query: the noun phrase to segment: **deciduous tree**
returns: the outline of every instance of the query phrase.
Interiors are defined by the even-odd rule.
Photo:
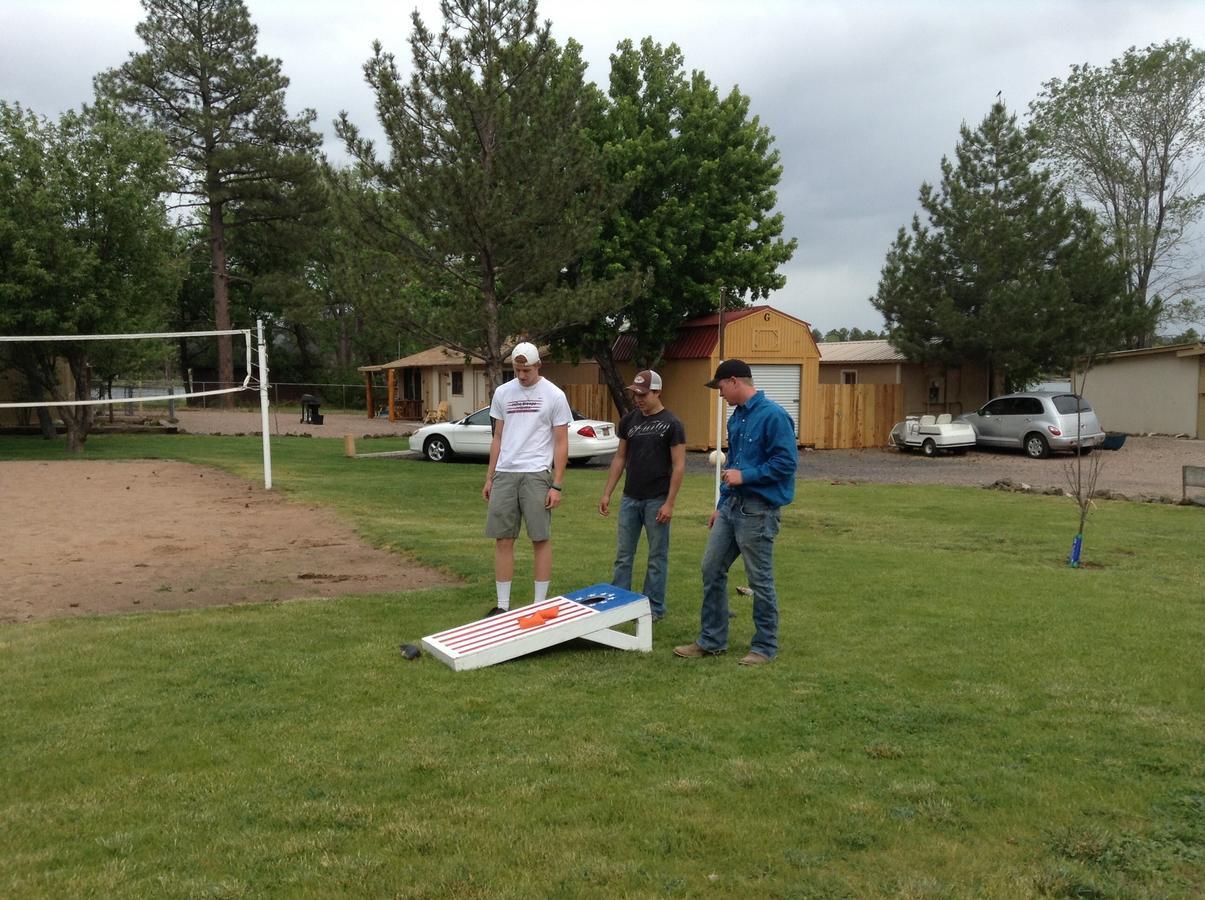
[[[172,238],[161,196],[168,184],[167,150],[160,135],[125,123],[105,108],[67,113],[54,123],[18,106],[0,102],[0,333],[20,335],[137,332],[159,327],[176,283]],[[34,387],[61,401],[91,400],[90,344],[83,341],[8,344],[11,357]],[[81,453],[93,420],[91,406],[57,408],[68,427],[68,447]],[[61,383],[58,362],[66,360],[74,386]]]
[[[640,367],[656,365],[684,320],[716,310],[721,290],[727,291],[729,307],[743,305],[747,298],[764,297],[786,283],[778,268],[791,258],[797,241],[782,239],[783,216],[773,212],[782,168],[769,131],[750,111],[750,100],[735,87],[723,97],[701,71],[685,74],[683,57],[677,45],[663,46],[646,37],[637,47],[627,39],[612,53],[608,103],[591,129],[606,154],[608,179],[627,197],[607,221],[584,266],[598,278],[621,272],[644,274],[641,291],[626,304],[618,304],[586,326],[559,335],[559,342],[568,352],[587,350],[599,361],[619,410],[631,408],[610,352],[620,324],[636,339],[635,360]]]
[[[324,166],[324,180],[330,202],[321,228],[297,235],[289,250],[300,258],[299,266],[278,265],[281,276],[259,280],[253,301],[274,311],[280,327],[289,330],[297,355],[302,380],[319,380],[314,376],[325,372],[326,380],[361,381],[357,366],[366,362],[379,362],[425,347],[426,336],[415,334],[399,314],[400,298],[417,302],[423,297],[396,256],[358,239],[357,219],[371,188],[364,184],[355,168],[337,170]]]
[[[1205,53],[1183,39],[1131,49],[1105,67],[1076,64],[1065,79],[1050,79],[1030,109],[1047,157],[1077,197],[1100,216],[1137,308],[1149,312],[1139,329],[1126,336],[1129,347],[1144,347],[1154,338],[1157,324],[1190,321],[1200,317],[1199,289],[1203,286],[1197,257],[1186,241],[1205,209],[1205,195],[1198,177],[1205,157]]]

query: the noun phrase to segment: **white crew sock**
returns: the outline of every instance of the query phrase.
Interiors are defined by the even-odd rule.
[[[540,603],[546,601],[550,583],[549,581],[534,581],[534,603]]]
[[[497,606],[504,610],[509,610],[511,587],[512,582],[509,581],[503,582],[496,581]]]

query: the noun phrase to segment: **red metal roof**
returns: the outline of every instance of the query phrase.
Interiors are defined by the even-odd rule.
[[[681,327],[676,337],[666,348],[663,355],[663,359],[693,359],[710,357],[718,341],[717,325],[713,322],[710,327]],[[612,348],[613,356],[616,362],[632,362],[636,347],[636,338],[627,332],[618,336]],[[724,323],[731,321],[726,314]]]
[[[724,312],[724,319],[725,325],[739,320],[749,315],[773,308],[766,306],[752,306]],[[687,321],[681,328],[709,327],[718,331],[718,313],[713,313]]]
[[[663,359],[705,359],[711,357],[718,343],[719,313],[713,313],[684,322],[675,338],[666,346]],[[724,313],[725,326],[751,315],[765,312],[769,310],[807,326],[807,323],[767,305],[742,308]],[[631,362],[636,344],[634,335],[625,333],[618,336],[613,347],[613,357],[618,362]]]
[[[663,356],[667,359],[689,359],[710,358],[718,343],[718,323],[713,315],[711,325],[697,327],[683,326],[676,337],[666,348]],[[725,320],[726,325],[732,320],[726,315]]]
[[[629,333],[623,333],[618,335],[613,345],[612,352],[613,359],[617,362],[630,362],[633,356],[636,344],[635,337]]]

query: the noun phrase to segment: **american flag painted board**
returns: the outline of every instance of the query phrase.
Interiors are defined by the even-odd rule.
[[[424,649],[457,671],[478,668],[511,659],[576,638],[584,638],[622,649],[651,650],[651,613],[647,597],[607,584],[597,584],[540,603],[518,608],[425,637],[422,642]],[[631,621],[638,623],[636,635],[612,630],[612,626]]]

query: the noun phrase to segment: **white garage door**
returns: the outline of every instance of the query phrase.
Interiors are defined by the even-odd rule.
[[[801,386],[801,367],[797,365],[750,365],[755,387],[765,392],[766,396],[783,407],[790,416],[794,424],[795,435],[798,440],[799,433]],[[726,408],[726,417],[731,415],[731,407]]]

